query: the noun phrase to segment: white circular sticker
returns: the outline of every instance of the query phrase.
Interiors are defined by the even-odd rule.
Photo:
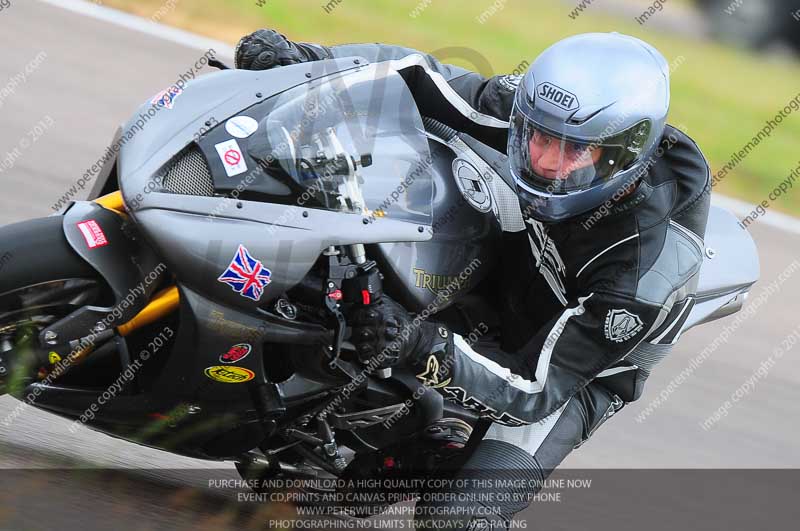
[[[258,130],[258,122],[253,118],[245,116],[238,116],[227,120],[225,127],[227,132],[234,137],[242,139],[250,136]]]

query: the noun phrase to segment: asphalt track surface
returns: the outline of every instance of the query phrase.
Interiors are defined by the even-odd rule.
[[[797,470],[800,466],[798,390],[800,386],[800,347],[790,350],[756,381],[752,377],[783,339],[799,327],[800,273],[790,274],[750,317],[741,321],[725,342],[692,371],[678,386],[669,382],[732,323],[733,318],[706,325],[687,334],[652,376],[644,397],[611,420],[563,464],[564,473],[595,478],[591,489],[565,491],[561,503],[538,503],[522,514],[520,528],[563,529],[586,527],[617,529],[720,529],[747,529],[789,518],[792,506],[785,496],[797,488]],[[0,162],[17,147],[22,154],[0,168],[0,224],[51,215],[51,207],[104,152],[115,129],[140,103],[171,84],[209,48],[198,39],[194,48],[37,1],[17,1],[0,13],[0,91],[42,51],[47,56],[11,93],[0,92]],[[237,502],[236,491],[213,487],[207,480],[238,477],[231,464],[200,462],[129,444],[83,428],[70,433],[70,422],[29,408],[8,426],[0,425],[0,529],[27,530],[50,529],[265,529],[269,519],[292,513],[289,507]],[[753,300],[800,256],[800,234],[756,222],[750,229],[761,253],[762,281],[753,289]],[[750,379],[753,389],[725,411],[727,415],[706,429],[701,425]],[[0,398],[0,420],[18,405],[10,397]],[[42,120],[48,125],[40,136],[28,133]],[[669,398],[641,417],[661,393]],[[626,472],[606,472],[597,469],[630,470]],[[20,144],[25,137],[37,141]]]

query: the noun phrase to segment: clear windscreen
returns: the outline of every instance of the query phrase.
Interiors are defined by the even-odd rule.
[[[397,72],[367,67],[358,71],[336,75],[295,88],[280,95],[265,120],[269,147],[264,165],[288,178],[298,189],[301,206],[361,215],[373,219],[388,218],[430,225],[432,214],[433,186],[430,171],[432,161],[421,118],[409,89]]]

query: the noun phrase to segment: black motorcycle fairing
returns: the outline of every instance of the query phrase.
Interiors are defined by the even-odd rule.
[[[412,400],[412,389],[394,379],[382,380],[367,376],[362,387],[354,388],[352,394],[341,391],[349,381],[332,371],[326,375],[321,366],[325,365],[324,345],[331,340],[329,332],[319,325],[287,320],[263,311],[259,316],[216,303],[185,286],[179,286],[181,305],[176,335],[168,348],[145,360],[137,349],[132,351],[126,367],[139,363],[141,367],[129,391],[106,403],[88,419],[82,418],[104,390],[70,387],[58,384],[31,384],[24,393],[35,393],[37,407],[73,420],[81,419],[90,427],[105,433],[178,454],[205,459],[235,459],[250,449],[262,446],[274,434],[278,424],[285,427],[332,402],[337,404],[331,418],[343,440],[358,445],[359,433],[377,447],[389,445],[400,436],[411,436],[426,426],[431,419]],[[222,383],[209,378],[205,370],[218,366],[237,367],[252,373],[252,380],[240,383]],[[266,375],[276,355],[293,356],[294,375],[282,382],[274,384]],[[389,429],[381,423],[370,424],[369,410],[394,407],[401,413]],[[250,350],[246,357],[236,361],[223,361],[222,357],[232,346],[246,342]],[[451,404],[444,404],[445,415],[474,420],[472,414]],[[353,439],[345,432],[355,423],[360,424]],[[403,404],[412,404],[411,411],[400,411]],[[295,346],[289,349],[277,350],[276,345]],[[431,397],[438,397],[437,393],[426,393]]]
[[[287,406],[308,408],[341,384],[341,380],[320,381],[316,396],[306,396],[307,388],[302,388],[303,396],[289,396],[266,378],[266,365],[270,363],[270,353],[264,351],[264,345],[281,343],[297,345],[320,345],[329,340],[328,332],[321,326],[289,321],[265,312],[258,317],[216,303],[179,284],[181,302],[178,325],[170,324],[175,332],[169,346],[143,357],[144,350],[135,349],[121,369],[138,366],[129,392],[121,393],[97,408],[98,401],[106,387],[91,389],[67,386],[59,382],[30,384],[25,390],[24,395],[35,394],[37,407],[73,420],[80,420],[88,426],[105,433],[178,454],[204,459],[232,459],[257,446],[271,434],[265,422],[284,413]],[[211,378],[206,371],[217,366],[253,376],[242,383],[224,383]],[[238,344],[247,344],[250,353],[240,359],[224,359],[225,354]],[[161,323],[151,326],[154,332],[163,327]],[[95,409],[86,417],[94,404]]]

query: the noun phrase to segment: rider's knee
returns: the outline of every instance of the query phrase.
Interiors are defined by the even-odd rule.
[[[454,480],[446,483],[446,488],[423,493],[422,498],[417,504],[415,522],[417,529],[441,529],[452,531],[507,530],[516,514],[527,507],[541,484],[544,474],[534,458],[526,451],[506,442],[494,440],[483,440]]]

